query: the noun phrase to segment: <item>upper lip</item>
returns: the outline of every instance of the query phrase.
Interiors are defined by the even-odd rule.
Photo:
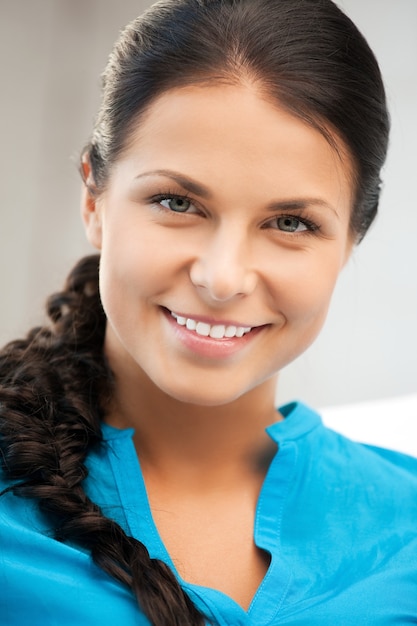
[[[170,309],[166,309],[171,313],[173,313],[178,316],[188,319],[192,319],[198,322],[209,324],[211,326],[217,326],[221,325],[226,326],[231,326],[249,328],[247,327],[254,328],[260,325],[255,324],[240,322],[232,320],[228,319],[215,319],[208,316],[191,314],[180,312],[176,310]]]

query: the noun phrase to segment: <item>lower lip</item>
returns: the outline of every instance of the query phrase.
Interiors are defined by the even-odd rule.
[[[189,330],[185,327],[178,324],[169,311],[162,309],[165,318],[174,332],[177,339],[190,351],[200,356],[212,359],[223,359],[231,356],[235,354],[246,347],[267,326],[256,327],[241,337],[217,339],[200,335],[193,331]]]

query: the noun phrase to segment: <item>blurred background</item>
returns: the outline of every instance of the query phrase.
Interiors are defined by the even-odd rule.
[[[100,76],[113,42],[121,28],[151,3],[141,0],[0,0],[0,66],[1,76],[0,129],[1,144],[0,157],[0,344],[24,334],[30,326],[43,321],[43,302],[48,294],[60,288],[69,269],[80,256],[91,251],[85,240],[79,216],[79,178],[77,169],[79,153],[89,136],[99,100]],[[417,173],[417,0],[340,0],[339,4],[364,33],[378,58],[385,78],[392,118],[393,129],[389,159],[384,174],[385,185],[378,220],[345,269],[337,287],[326,327],[314,346],[281,374],[277,402],[300,398],[318,407],[379,399],[417,393],[417,195],[415,188]]]

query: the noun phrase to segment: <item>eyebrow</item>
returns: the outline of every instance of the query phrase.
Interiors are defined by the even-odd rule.
[[[212,194],[207,187],[181,174],[171,170],[160,169],[140,174],[134,178],[138,179],[153,176],[164,176],[174,181],[186,190],[205,199],[208,199],[212,198]]]
[[[275,211],[280,211],[299,212],[304,210],[311,206],[322,207],[331,210],[340,220],[340,215],[334,206],[326,201],[320,198],[313,198],[306,198],[290,200],[274,201],[267,206],[268,210]]]
[[[211,199],[213,196],[212,192],[204,185],[180,173],[171,170],[163,169],[157,169],[137,175],[135,179],[145,178],[143,177],[161,176],[166,177],[174,181],[187,191],[204,199]],[[329,209],[340,219],[340,216],[336,208],[321,198],[297,198],[279,201],[273,201],[267,205],[267,210],[273,212],[282,211],[299,212],[311,206],[323,207]]]

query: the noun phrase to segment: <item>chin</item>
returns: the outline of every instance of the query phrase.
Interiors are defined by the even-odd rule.
[[[231,389],[219,388],[214,388],[207,383],[201,385],[192,387],[191,385],[185,388],[174,388],[169,386],[161,389],[166,395],[179,402],[192,405],[210,407],[223,406],[233,402],[245,394],[247,390],[236,391],[234,394]]]

